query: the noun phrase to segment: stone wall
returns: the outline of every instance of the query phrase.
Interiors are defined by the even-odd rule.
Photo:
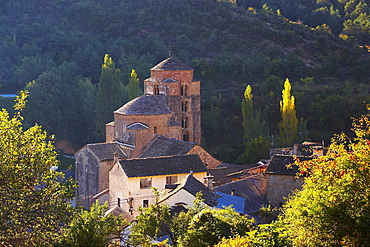
[[[75,171],[75,179],[79,182],[76,191],[76,197],[77,205],[81,204],[80,205],[87,209],[90,208],[93,196],[98,193],[98,188],[99,184],[98,181],[99,177],[100,163],[97,157],[92,153],[87,149],[89,148],[84,147],[78,151],[75,155],[76,160]]]
[[[270,174],[266,174],[266,200],[270,203],[275,207],[280,207],[284,204],[286,200],[285,200],[294,190],[303,188],[302,187],[302,186],[304,178],[302,177],[297,178],[296,176],[292,175],[284,175]]]

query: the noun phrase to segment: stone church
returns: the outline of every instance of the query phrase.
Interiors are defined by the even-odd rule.
[[[114,111],[114,121],[106,124],[106,141],[102,143],[87,144],[76,152],[75,178],[78,182],[77,195],[77,202],[87,210],[96,199],[109,202],[110,208],[125,205],[127,211],[135,210],[135,206],[146,206],[154,200],[152,193],[144,190],[150,187],[156,187],[160,190],[182,179],[190,173],[202,183],[207,174],[207,170],[218,166],[222,163],[211,156],[200,146],[201,136],[201,108],[200,81],[193,79],[193,69],[172,57],[170,57],[155,66],[150,70],[150,78],[144,80],[144,95],[136,98]]]

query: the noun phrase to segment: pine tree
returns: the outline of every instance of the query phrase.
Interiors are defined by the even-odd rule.
[[[281,140],[281,144],[284,146],[288,145],[292,145],[298,131],[298,120],[296,116],[295,103],[295,97],[291,95],[291,85],[288,78],[284,84],[284,88],[282,91],[282,101],[280,101],[280,109],[282,121],[279,123],[279,127]]]
[[[99,83],[99,90],[97,96],[97,101],[96,124],[96,137],[100,140],[104,138],[105,124],[113,120],[113,112],[120,107],[123,103],[123,84],[121,78],[121,73],[120,69],[116,69],[113,59],[106,54],[104,58],[104,63],[102,64],[101,75]]]
[[[141,94],[139,85],[140,81],[137,76],[136,71],[133,69],[132,69],[129,80],[128,85],[128,99],[129,101],[137,97]]]

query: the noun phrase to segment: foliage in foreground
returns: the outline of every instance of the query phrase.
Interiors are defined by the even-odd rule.
[[[290,198],[284,208],[282,220],[287,229],[292,241],[295,246],[370,246],[370,230],[369,226],[370,218],[370,139],[370,113],[354,121],[353,128],[357,138],[351,139],[343,133],[334,137],[328,151],[327,155],[320,158],[300,163],[301,171],[309,174],[303,186],[303,190]]]
[[[223,239],[216,247],[246,246],[370,246],[370,230],[368,226],[370,221],[370,190],[369,186],[370,180],[370,113],[354,120],[353,127],[356,137],[352,139],[343,134],[338,135],[333,138],[327,154],[319,158],[303,162],[297,162],[302,174],[306,173],[310,175],[306,179],[302,190],[290,197],[283,209],[282,214],[277,221],[271,224],[263,224],[248,232],[246,236],[239,236],[229,239]]]
[[[257,226],[254,230],[250,231],[244,236],[239,235],[234,238],[229,239],[223,238],[221,242],[214,246],[217,247],[263,247],[267,246],[272,247],[277,247],[290,246],[288,236],[285,228],[281,226],[281,222],[274,222],[270,224],[264,224]]]
[[[21,112],[25,105],[27,96],[27,92],[21,92],[17,99],[15,106],[15,114],[11,117],[7,111],[3,109],[0,113],[0,223],[0,246],[38,246],[50,244],[56,240],[60,234],[60,228],[71,220],[72,208],[69,202],[74,197],[74,184],[70,180],[63,182],[63,173],[54,171],[51,168],[59,165],[56,152],[51,139],[41,127],[37,125],[25,130],[22,126],[22,119]]]
[[[84,246],[97,247],[104,247],[111,243],[118,243],[119,247],[120,233],[126,221],[122,217],[111,214],[104,215],[108,208],[107,202],[101,206],[97,200],[92,206],[89,211],[82,209],[76,214],[68,227],[63,232],[63,238],[59,246],[76,247]]]
[[[172,215],[169,207],[165,205],[154,204],[147,208],[141,208],[141,213],[138,217],[138,223],[132,228],[131,244],[135,246],[159,246],[153,243],[160,237],[164,235],[168,236],[173,246],[184,247],[205,247],[214,245],[224,237],[234,237],[237,235],[243,235],[250,230],[253,221],[245,217],[241,216],[231,208],[227,208],[218,211],[206,208],[201,205],[200,195],[198,195],[194,203],[194,206],[189,208],[185,211]]]

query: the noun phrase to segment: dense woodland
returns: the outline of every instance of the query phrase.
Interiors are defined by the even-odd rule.
[[[227,1],[217,0],[74,0],[19,0],[15,1],[1,1],[0,6],[0,92],[16,92],[25,87],[30,93],[25,113],[28,126],[38,122],[50,133],[55,134],[57,140],[68,140],[74,148],[79,148],[86,143],[103,141],[101,130],[103,125],[113,119],[113,114],[102,119],[100,112],[112,112],[129,99],[129,79],[134,68],[141,82],[149,76],[149,69],[172,53],[174,57],[194,68],[196,78],[202,81],[202,145],[216,157],[226,162],[234,162],[244,149],[241,106],[246,85],[251,85],[255,107],[268,127],[269,137],[279,147],[278,124],[280,120],[279,103],[285,79],[289,77],[296,100],[297,117],[307,124],[295,141],[311,140],[315,141],[328,140],[332,134],[350,130],[352,118],[366,112],[365,102],[369,102],[369,55],[366,45],[370,45],[370,26],[369,7],[364,0],[328,0],[306,1],[274,0],[259,1],[255,0]],[[105,109],[98,109],[105,98],[102,90],[105,78],[112,78],[120,84],[120,97]],[[109,65],[105,61],[105,53],[111,57]],[[103,62],[109,69],[109,77],[105,72]]]

